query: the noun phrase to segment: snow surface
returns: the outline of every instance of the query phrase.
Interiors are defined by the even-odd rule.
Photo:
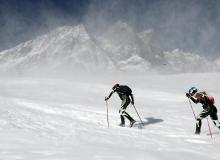
[[[204,160],[216,160],[220,158],[220,131],[211,124],[213,135],[213,140],[210,138],[206,120],[203,120],[202,132],[201,135],[194,135],[195,123],[185,92],[193,85],[203,90],[204,89],[215,97],[217,107],[220,103],[220,85],[219,87],[220,75],[217,73],[205,73],[201,74],[153,75],[141,75],[137,76],[120,75],[100,76],[96,75],[82,78],[50,78],[16,77],[0,77],[0,160],[7,160],[95,160],[161,160],[170,160],[174,159],[183,160],[193,160],[197,159]],[[133,89],[136,107],[144,123],[144,128],[138,124],[133,128],[126,127],[122,128],[116,125],[120,122],[118,111],[121,102],[116,94],[108,101],[109,109],[109,114],[110,128],[107,127],[106,114],[106,109],[104,97],[108,95],[111,90],[112,85],[116,82],[129,85]],[[127,110],[138,122],[138,116],[130,105]],[[196,113],[202,110],[201,106],[193,104]]]

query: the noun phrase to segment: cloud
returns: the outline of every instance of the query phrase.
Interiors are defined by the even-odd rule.
[[[134,0],[71,0],[66,1],[56,0],[49,0],[45,1],[41,0],[35,1],[29,0],[18,1],[13,0],[9,1],[1,1],[0,8],[1,27],[0,32],[1,36],[0,41],[0,49],[10,48],[19,43],[33,38],[59,26],[68,25],[74,25],[78,23],[84,23],[88,30],[95,33],[104,32],[109,25],[119,21],[123,21],[127,23],[137,31],[142,31],[148,29],[153,29],[160,35],[162,48],[165,50],[172,50],[176,48],[179,48],[185,51],[195,52],[198,54],[208,54],[214,57],[218,55],[220,48],[218,43],[220,40],[220,34],[219,30],[220,26],[220,1],[212,0],[187,0],[183,1],[179,0]]]

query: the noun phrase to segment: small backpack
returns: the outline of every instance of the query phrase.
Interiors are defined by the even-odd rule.
[[[207,92],[203,91],[201,92],[196,93],[196,96],[195,97],[200,100],[201,99],[205,97],[203,96],[206,96],[208,100],[209,103],[213,105],[214,105],[215,101],[214,97],[207,94]]]
[[[132,90],[127,86],[125,85],[121,85],[119,89],[118,90],[118,91],[123,93],[127,95],[131,95],[132,94]]]
[[[214,97],[212,96],[207,95],[208,99],[210,104],[214,105],[215,101]]]

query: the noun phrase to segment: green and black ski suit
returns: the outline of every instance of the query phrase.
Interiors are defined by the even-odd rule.
[[[211,103],[208,96],[202,92],[198,92],[200,93],[196,93],[195,96],[190,97],[191,100],[195,103],[201,103],[203,108],[203,111],[197,116],[196,121],[197,119],[196,128],[196,133],[199,134],[201,130],[202,120],[202,119],[208,117],[206,116],[210,116],[215,126],[219,128],[220,130],[220,122],[218,120],[217,109],[215,105]]]
[[[120,86],[111,92],[108,97],[109,99],[112,95],[112,94],[116,92],[122,101],[120,110],[119,111],[120,116],[121,120],[121,125],[124,125],[125,123],[125,117],[131,122],[132,122],[136,121],[125,111],[127,107],[130,103],[131,101],[133,105],[134,103],[134,99],[132,93],[126,93],[123,88],[123,87],[127,87],[128,86],[124,86],[120,85]]]

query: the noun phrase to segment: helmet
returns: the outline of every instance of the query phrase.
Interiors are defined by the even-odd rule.
[[[118,86],[119,88],[119,84],[115,84],[112,88],[112,90],[115,90]]]
[[[193,96],[191,95],[195,93],[199,90],[195,87],[192,87],[190,88],[188,94],[189,92],[190,96]]]

